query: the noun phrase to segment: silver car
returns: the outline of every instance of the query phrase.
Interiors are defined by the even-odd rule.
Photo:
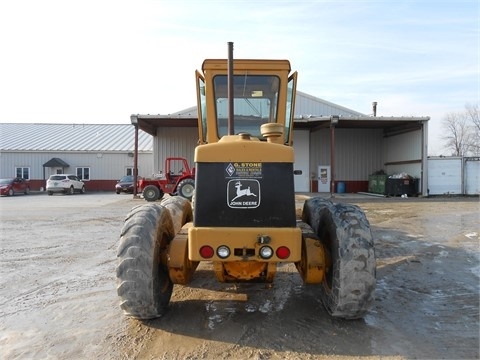
[[[84,182],[79,179],[76,175],[70,174],[57,174],[55,175],[51,175],[47,181],[46,188],[48,195],[59,192],[67,194],[73,194],[76,192],[85,193],[85,186]]]

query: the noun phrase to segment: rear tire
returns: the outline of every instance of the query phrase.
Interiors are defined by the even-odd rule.
[[[28,186],[25,190],[24,194],[27,195],[30,193],[30,189]]]
[[[168,245],[175,235],[174,225],[169,210],[162,206],[155,204],[146,204],[133,209],[127,217],[122,230],[117,255],[120,260],[116,270],[117,280],[117,292],[121,300],[121,307],[126,315],[139,319],[150,319],[159,317],[165,312],[172,294],[173,284],[169,277],[167,267],[162,262],[162,258],[166,251]]]
[[[178,194],[179,195],[188,200],[191,201],[192,199],[195,187],[195,182],[192,178],[188,178],[183,180],[179,183],[177,188]]]
[[[163,197],[163,193],[161,193],[160,189],[157,187],[153,185],[149,185],[145,187],[143,191],[143,195],[145,200],[151,202],[155,201]]]
[[[324,245],[331,260],[331,266],[327,270],[320,295],[323,305],[332,316],[350,319],[360,318],[364,316],[374,301],[374,294],[376,282],[376,264],[374,246],[369,223],[363,211],[355,205],[343,204],[336,204],[321,198],[312,198],[305,202],[302,218],[311,226]]]

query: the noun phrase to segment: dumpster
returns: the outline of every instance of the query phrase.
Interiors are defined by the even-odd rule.
[[[409,176],[405,177],[399,178],[390,177],[386,179],[385,194],[391,196],[400,196],[405,194],[411,196],[416,196],[418,193],[418,179],[413,178]]]
[[[388,176],[384,174],[379,174],[381,175],[370,175],[369,178],[368,191],[372,193],[383,194],[385,194],[385,190],[386,182]]]

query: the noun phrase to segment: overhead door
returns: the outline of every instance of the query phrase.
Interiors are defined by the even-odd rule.
[[[457,194],[462,194],[462,159],[458,157],[452,158],[428,158],[428,194],[431,195]]]
[[[465,158],[465,165],[464,169],[465,175],[465,194],[470,195],[480,195],[480,158]]]

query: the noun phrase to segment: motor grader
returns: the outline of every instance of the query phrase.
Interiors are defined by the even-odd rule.
[[[196,179],[194,199],[192,203],[181,197],[166,198],[160,203],[148,203],[134,208],[127,217],[122,230],[118,249],[117,290],[124,314],[139,319],[149,319],[161,316],[168,307],[174,284],[186,285],[191,281],[199,262],[211,262],[214,276],[221,282],[274,282],[277,266],[282,263],[294,263],[305,284],[318,287],[318,293],[326,309],[332,316],[353,319],[364,316],[373,302],[376,270],[374,247],[368,220],[362,210],[355,205],[337,204],[319,197],[308,198],[304,203],[301,217],[297,218],[294,187],[294,151],[292,145],[292,136],[297,73],[292,71],[288,60],[272,60],[234,59],[230,47],[228,59],[208,59],[203,62],[202,71],[196,71],[199,144],[195,150]]]

